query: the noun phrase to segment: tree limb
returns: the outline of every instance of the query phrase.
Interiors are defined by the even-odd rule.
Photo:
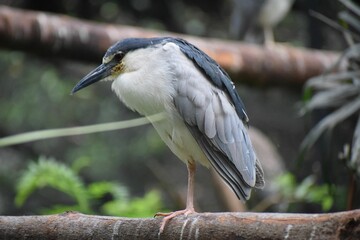
[[[139,219],[86,215],[74,212],[55,215],[39,216],[0,216],[0,239],[7,239],[122,239],[236,239],[324,239],[328,240],[335,239],[360,239],[360,210],[323,214],[291,214],[269,213],[208,213],[194,214],[187,217],[181,216],[172,219],[166,227],[163,233],[159,235],[159,228],[162,218],[153,218]]]
[[[194,37],[166,32],[158,32],[134,27],[106,24],[101,24],[85,21],[62,15],[58,15],[32,11],[22,10],[0,6],[0,46],[29,51],[48,56],[64,57],[76,60],[90,61],[100,63],[102,57],[108,47],[115,42],[121,39],[131,37],[178,36],[189,40],[207,53],[223,66],[234,78],[255,83],[270,84],[300,85],[311,77],[322,73],[338,59],[339,54],[333,52],[312,50],[301,48],[296,48],[281,44],[277,44],[271,47],[266,47],[229,41]],[[344,63],[340,70],[345,68]]]

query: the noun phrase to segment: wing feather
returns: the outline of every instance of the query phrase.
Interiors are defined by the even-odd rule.
[[[204,131],[205,135],[209,138],[214,138],[216,134],[216,128],[215,123],[216,119],[215,118],[215,114],[213,110],[212,103],[209,103],[205,111],[204,119],[199,119],[199,121],[204,121]],[[195,110],[196,112],[196,109],[192,109]],[[178,107],[181,108],[181,106]]]
[[[260,163],[257,158],[246,129],[246,125],[248,120],[242,101],[236,91],[234,86],[226,72],[212,59],[196,47],[183,40],[182,39],[167,39],[177,44],[188,61],[173,70],[177,78],[178,85],[177,92],[174,96],[174,104],[180,115],[185,121],[188,128],[209,160],[212,166],[232,189],[239,198],[245,200],[249,198],[252,187],[261,188],[264,186],[263,172]]]
[[[181,84],[182,87],[176,90],[182,92],[174,97],[175,106],[185,121],[189,129],[213,167],[231,188],[239,198],[244,200],[249,199],[251,188],[260,186],[256,181],[256,175],[263,172],[257,170],[257,160],[244,124],[237,114],[228,97],[215,87],[210,84],[203,77],[202,81],[197,80],[202,89],[207,83],[206,91],[199,91],[195,84]],[[197,99],[204,99],[200,105]],[[186,81],[196,81],[193,79],[187,79]]]
[[[230,187],[232,189],[239,199],[243,200],[247,200],[250,196],[251,188],[247,186],[239,176],[237,169],[228,161],[210,161],[215,170]],[[198,129],[194,127],[190,127],[190,130],[194,136],[197,136],[197,139],[200,146],[203,146],[204,154],[210,159],[223,159],[227,157],[220,152],[214,151],[212,145],[209,141]]]

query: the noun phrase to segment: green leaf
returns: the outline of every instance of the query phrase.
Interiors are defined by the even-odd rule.
[[[323,211],[329,211],[333,205],[334,201],[333,197],[329,196],[327,196],[323,199],[322,203],[322,207]]]
[[[72,163],[71,168],[75,173],[79,173],[80,171],[81,170],[86,167],[90,165],[91,160],[87,157],[83,156],[78,158]]]
[[[306,199],[306,197],[310,191],[312,186],[315,184],[315,179],[313,175],[306,177],[296,188],[294,195],[296,199]]]
[[[291,202],[295,201],[300,202],[306,202],[318,204],[322,206],[323,211],[328,211],[332,206],[334,202],[334,197],[331,193],[331,186],[327,184],[321,185],[316,185],[315,177],[313,175],[306,177],[301,183],[297,183],[293,174],[289,173],[285,173],[277,178],[275,182],[278,186],[280,193],[285,201]]]
[[[21,177],[17,185],[17,194],[15,200],[16,206],[22,206],[26,200],[35,190],[40,189],[46,186],[54,188],[60,191],[65,193],[74,198],[79,206],[79,209],[83,212],[89,212],[89,205],[87,193],[83,183],[79,178],[74,171],[63,164],[57,162],[53,159],[47,159],[41,156],[38,162],[34,162],[30,163],[28,168]]]
[[[286,173],[282,175],[275,179],[275,184],[277,184],[279,188],[283,195],[288,197],[292,196],[295,190],[296,186],[296,180],[294,175],[290,173]]]
[[[311,88],[310,87],[306,87],[304,90],[304,92],[302,98],[304,103],[306,103],[311,99],[313,92]]]
[[[150,217],[154,215],[154,213],[162,210],[162,206],[160,194],[157,190],[152,190],[146,193],[144,197],[140,198],[135,198],[130,201],[126,201],[116,200],[104,204],[102,208],[105,214],[110,215],[122,216],[127,217]]]
[[[46,215],[55,214],[63,213],[69,211],[73,211],[82,212],[82,209],[80,209],[79,205],[61,205],[55,204],[57,205],[54,205],[49,208],[45,208],[40,210],[40,214]],[[90,213],[92,212],[87,212]]]
[[[103,181],[99,182],[97,182],[93,183],[88,186],[88,191],[90,196],[96,199],[100,199],[101,198],[105,195],[109,193],[110,194],[114,197],[114,199],[121,201],[127,201],[129,198],[129,194],[126,187],[125,187],[118,183]]]

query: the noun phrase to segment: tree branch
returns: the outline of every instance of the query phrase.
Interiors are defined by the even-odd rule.
[[[266,47],[229,41],[194,37],[166,32],[159,32],[133,27],[89,22],[62,15],[49,14],[40,12],[21,10],[3,6],[0,9],[0,46],[29,51],[48,56],[64,57],[76,60],[90,61],[99,63],[107,48],[118,40],[129,37],[180,36],[192,42],[207,53],[217,61],[236,79],[264,84],[274,84],[297,85],[302,84],[311,77],[322,73],[338,59],[339,54],[332,52],[311,50],[278,44],[271,47]],[[344,69],[345,63],[339,70]]]
[[[161,218],[136,219],[88,215],[72,212],[57,215],[37,216],[0,216],[0,239],[7,239],[130,239],[254,239],[324,239],[328,240],[335,239],[360,239],[360,210],[326,214],[290,214],[268,213],[206,213],[190,215],[188,217],[180,216],[172,219],[166,227],[163,233],[159,235],[159,230]]]

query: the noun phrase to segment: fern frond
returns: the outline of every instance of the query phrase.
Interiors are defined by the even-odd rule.
[[[54,188],[60,191],[65,193],[74,198],[79,206],[82,212],[89,212],[89,203],[87,191],[83,183],[73,170],[65,165],[58,162],[51,158],[40,157],[38,161],[30,164],[28,168],[25,172],[21,177],[17,185],[17,194],[15,200],[16,205],[19,206],[23,205],[26,200],[35,190],[40,189],[46,186]]]

